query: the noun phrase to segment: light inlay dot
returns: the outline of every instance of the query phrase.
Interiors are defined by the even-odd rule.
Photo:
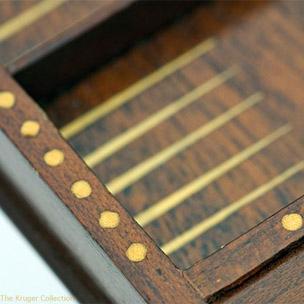
[[[63,163],[64,159],[64,154],[61,150],[55,149],[53,149],[46,153],[45,152],[44,159],[45,162],[48,166],[55,167]]]
[[[117,212],[109,211],[103,211],[100,216],[99,221],[100,226],[103,228],[107,229],[111,229],[116,228],[119,224],[120,221],[120,217],[118,213]]]
[[[38,134],[40,130],[40,126],[38,122],[37,121],[29,120],[23,123],[20,129],[21,134],[26,137],[36,137]]]
[[[87,181],[83,180],[79,180],[79,181],[74,182],[71,188],[72,193],[78,198],[81,199],[86,198],[90,196],[92,192],[92,189],[90,185]]]
[[[15,98],[14,94],[10,92],[4,91],[5,92],[0,92],[0,108],[8,109],[13,107],[15,104]]]
[[[127,257],[130,261],[135,262],[139,262],[143,261],[146,257],[147,253],[147,249],[146,246],[140,243],[134,243],[130,245],[131,246],[127,249],[126,254]]]
[[[292,213],[284,216],[283,217],[281,221],[283,228],[289,231],[296,231],[302,228],[303,226],[303,219],[301,215],[296,213]]]

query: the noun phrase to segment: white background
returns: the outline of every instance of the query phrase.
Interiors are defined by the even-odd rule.
[[[53,272],[8,218],[0,208],[0,303],[20,303],[33,304],[31,303],[60,304],[64,303],[73,304],[78,302],[69,298],[72,297],[70,293]],[[45,296],[61,296],[70,297],[65,301],[47,301]],[[37,297],[40,299],[33,299],[31,302],[30,299],[24,300],[17,299],[16,296],[22,296]],[[8,299],[4,300],[4,296],[11,296],[14,300]]]

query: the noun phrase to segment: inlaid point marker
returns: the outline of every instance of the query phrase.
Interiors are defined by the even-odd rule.
[[[56,149],[52,149],[54,150],[51,150],[44,155],[44,160],[47,165],[53,167],[55,167],[63,163],[64,159],[64,153],[60,150]]]
[[[99,223],[101,227],[107,229],[111,229],[115,228],[119,225],[120,219],[120,217],[118,213],[117,212],[109,211],[103,211],[100,216]]]
[[[5,92],[0,92],[0,108],[8,109],[13,107],[15,103],[15,98],[14,94],[10,92],[4,91]]]
[[[71,188],[72,193],[78,198],[81,199],[86,198],[90,196],[92,192],[92,189],[90,185],[87,181],[83,180],[79,180],[79,181],[74,182]]]
[[[126,255],[130,261],[135,262],[139,262],[143,261],[146,257],[147,253],[147,249],[146,246],[140,243],[133,243],[128,249],[127,248]]]
[[[283,228],[289,231],[296,231],[302,228],[303,224],[303,219],[301,215],[296,213],[292,213],[284,216],[283,217],[281,221]]]
[[[20,133],[25,137],[36,137],[38,134],[40,130],[40,126],[38,122],[37,121],[29,120],[23,123],[20,129]]]

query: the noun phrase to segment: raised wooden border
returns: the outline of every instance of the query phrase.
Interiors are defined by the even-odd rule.
[[[57,275],[61,278],[63,282],[74,296],[82,303],[113,303],[105,296],[109,294],[101,288],[80,261],[72,250],[68,250],[66,242],[63,238],[63,235],[56,235],[50,225],[46,225],[46,220],[37,209],[33,209],[31,202],[25,198],[24,193],[20,193],[20,189],[16,189],[16,181],[8,181],[0,175],[1,208],[6,212],[9,217],[16,225],[23,234],[52,268]],[[63,214],[62,210],[66,211],[63,204],[60,201],[60,205],[55,207],[59,212]],[[14,164],[18,158],[19,150],[17,155],[11,155],[14,159]],[[44,198],[38,200],[45,203],[40,206],[44,208],[46,202]],[[4,152],[4,144],[1,142],[1,151]],[[9,170],[12,171],[12,165],[9,163]],[[17,175],[19,176],[20,169],[17,169]],[[45,210],[43,211],[48,214],[49,219],[49,211]],[[68,218],[73,217],[68,212]],[[58,222],[58,214],[55,218]],[[70,227],[65,230],[70,231]],[[1,130],[0,134],[4,136]],[[3,167],[0,164],[2,172]],[[70,236],[69,240],[73,240]],[[96,269],[99,266],[95,265]]]
[[[94,175],[61,137],[56,129],[48,120],[39,108],[10,77],[5,71],[0,70],[0,90],[10,91],[17,96],[16,106],[11,109],[0,109],[0,142],[2,155],[0,157],[1,169],[13,189],[18,191],[28,208],[37,222],[37,229],[42,228],[38,243],[44,239],[43,233],[47,234],[47,240],[52,239],[60,243],[56,248],[67,253],[65,260],[58,264],[56,268],[64,280],[74,281],[81,275],[83,281],[90,280],[88,285],[97,284],[92,288],[87,288],[82,300],[99,302],[101,296],[97,294],[90,297],[90,293],[103,292],[116,303],[198,303],[211,302],[226,292],[240,285],[247,279],[253,276],[266,265],[282,257],[287,251],[300,243],[303,239],[303,229],[295,231],[285,231],[280,223],[283,216],[290,213],[304,214],[303,197],[297,200],[206,259],[202,260],[186,271],[179,270],[172,263],[158,248],[149,237],[134,221],[108,192]],[[120,214],[121,222],[116,230],[104,230],[99,226],[98,219],[101,212],[109,209]],[[70,187],[78,179],[86,179],[93,186],[93,196],[79,201],[71,194]],[[58,148],[65,152],[66,160],[61,166],[54,168],[47,167],[43,160],[44,153],[53,148]],[[127,248],[134,242],[144,244],[148,250],[147,258],[139,263],[131,262],[126,255]],[[29,119],[40,122],[41,130],[37,138],[25,138],[19,133],[22,122]],[[72,264],[72,259],[75,265],[81,264],[80,270],[69,270],[69,275],[58,269],[65,263]],[[38,79],[38,69],[30,79]],[[53,258],[50,262],[54,266],[57,261]],[[18,217],[16,221],[29,221]],[[96,17],[96,21],[100,21],[100,14]],[[82,244],[80,253],[78,241]],[[47,249],[41,252],[47,255]],[[42,84],[37,82],[38,88]],[[63,230],[58,229],[61,225]],[[75,286],[74,290],[80,287]]]
[[[8,163],[5,174],[13,182],[18,176],[22,176],[15,188],[25,188],[20,192],[27,197],[27,201],[34,208],[34,200],[37,208],[37,198],[42,206],[38,215],[42,221],[50,217],[47,206],[57,199],[66,206],[61,212],[70,211],[81,224],[84,229],[68,231],[66,237],[71,233],[77,236],[79,240],[90,238],[88,245],[97,242],[99,248],[89,245],[87,250],[100,251],[102,259],[108,260],[108,266],[114,270],[107,275],[107,281],[117,280],[117,272],[121,273],[135,289],[131,300],[135,303],[141,303],[141,299],[148,303],[201,303],[212,300],[223,292],[240,284],[246,279],[256,273],[261,267],[279,257],[289,248],[297,244],[303,237],[303,229],[296,231],[287,231],[282,227],[281,220],[284,215],[295,212],[303,215],[304,209],[302,198],[293,203],[206,259],[201,261],[188,270],[184,272],[176,268],[166,255],[165,256],[150,238],[105,188],[96,177],[59,134],[57,130],[37,105],[4,70],[0,68],[0,91],[10,91],[16,96],[16,104],[12,109],[0,109],[0,128],[23,155],[14,157],[13,149],[2,155],[2,171],[6,158]],[[121,223],[116,229],[110,230],[102,229],[99,225],[99,219],[100,213],[105,210],[116,211],[120,215]],[[131,243],[140,243],[147,247],[148,253],[146,259],[138,263],[130,261],[125,254]],[[80,179],[88,181],[92,187],[93,191],[92,195],[84,199],[77,199],[71,192],[71,184]],[[56,168],[48,167],[43,160],[43,155],[49,150],[54,148],[62,150],[65,155],[65,162]],[[20,132],[21,124],[27,120],[34,120],[39,123],[41,129],[37,137],[32,138],[24,137]],[[24,160],[18,163],[28,162],[33,169],[28,179],[35,184],[21,183],[26,180],[25,170],[22,165],[16,167],[14,159],[19,157]],[[115,300],[119,290],[113,289],[108,296]],[[44,193],[35,195],[35,191],[44,187],[49,190]],[[95,268],[99,263],[90,258],[90,267]],[[69,252],[73,255],[73,245],[69,244]],[[67,215],[61,218],[64,223],[68,219]],[[56,220],[51,226],[61,225]],[[6,147],[3,137],[1,143],[2,147]],[[83,231],[89,232],[89,236],[84,236]],[[104,274],[101,269],[100,276],[104,278]],[[106,285],[101,284],[101,288],[106,289]],[[49,199],[53,194],[53,200]],[[82,257],[78,256],[79,262]]]
[[[9,62],[4,65],[10,73],[15,74],[20,71],[26,68],[40,59],[48,55],[69,42],[76,39],[84,33],[90,30],[95,26],[106,21],[106,20],[122,10],[125,10],[134,0],[126,0],[124,1],[110,1],[105,5],[101,7],[97,5],[95,11],[81,19],[75,19],[73,23],[67,28],[62,28],[62,32],[55,33],[56,35],[48,39],[43,41],[20,56]],[[53,13],[57,11],[54,9]]]
[[[115,266],[135,288],[145,302],[150,303],[202,303],[204,302],[185,277],[161,251],[142,229],[105,188],[91,171],[62,138],[57,130],[38,106],[2,68],[0,74],[0,91],[9,91],[15,95],[16,103],[12,109],[0,109],[0,128],[23,155],[25,159],[39,176],[39,178],[71,212],[82,225],[99,247],[105,253],[104,258],[110,260]],[[120,216],[120,224],[115,230],[104,230],[99,225],[99,219],[100,213],[105,210],[116,211]],[[27,197],[27,201],[34,205],[34,200],[40,200],[42,204],[49,197],[47,193],[41,193],[39,197],[32,194],[41,187],[37,184],[29,184],[26,188],[19,179],[19,184],[14,186],[18,188],[23,187],[21,193]],[[142,243],[147,249],[147,256],[143,261],[135,263],[129,260],[126,255],[127,250],[132,243]],[[65,161],[58,167],[48,167],[43,160],[43,154],[54,148],[59,149],[65,153]],[[78,199],[71,193],[71,187],[74,182],[80,180],[86,180],[93,189],[92,193],[88,198]],[[33,120],[39,123],[40,131],[38,135],[32,138],[25,137],[19,132],[22,125],[25,120]],[[12,165],[10,174],[6,168],[5,175],[12,181],[11,175],[17,178],[21,175],[25,181],[24,169],[21,165],[16,167]],[[7,150],[7,163],[13,162],[10,156],[14,154],[13,150]],[[105,277],[110,282],[114,278],[109,275]],[[100,276],[105,278],[101,268]],[[5,148],[5,143],[2,139],[1,143]],[[138,299],[134,299],[134,303],[139,303]],[[110,295],[115,300],[115,293]],[[80,243],[84,237],[79,236]],[[29,176],[29,181],[34,178]],[[69,232],[75,235],[75,231]],[[114,274],[118,270],[112,270]],[[44,214],[45,219],[48,214]]]
[[[304,232],[304,228],[294,231],[288,231],[282,227],[282,220],[283,216],[294,213],[304,216],[304,197],[302,197],[285,207],[264,221],[207,258],[200,261],[186,271],[186,275],[198,291],[203,295],[205,300],[209,301],[219,296],[223,293],[241,284],[248,278],[255,274],[265,266],[279,258],[287,252],[291,248],[297,245],[303,240]]]
[[[173,1],[167,2],[126,0],[124,1],[114,1],[105,8],[99,8],[89,16],[77,22],[72,26],[56,36],[30,51],[22,57],[17,59],[6,66],[8,70],[27,91],[38,100],[47,98],[61,90],[68,84],[75,81],[80,77],[101,65],[107,63],[122,52],[148,35],[155,32],[161,26],[173,20],[178,16],[183,14],[198,4],[192,1]],[[79,54],[87,54],[89,49],[89,55],[84,60],[79,58]],[[32,79],[40,78],[40,83],[33,82]]]

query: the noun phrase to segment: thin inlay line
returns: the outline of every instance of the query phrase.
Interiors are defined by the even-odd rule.
[[[161,67],[154,72],[143,78],[126,89],[118,93],[98,106],[84,114],[65,126],[60,130],[62,135],[67,139],[70,138],[93,123],[97,120],[125,103],[175,72],[193,61],[209,51],[215,46],[215,39],[211,38],[199,44],[187,52],[166,64]]]
[[[5,40],[16,34],[42,17],[64,3],[64,2],[68,0],[44,0],[39,2],[28,9],[22,12],[18,15],[6,21],[0,25],[0,42]]]
[[[276,140],[290,131],[291,127],[287,124],[269,135],[265,137],[219,165],[179,189],[161,200],[155,203],[149,208],[141,212],[135,216],[135,220],[142,226],[144,226],[161,216],[181,203],[217,179],[224,174],[252,156],[268,146]]]
[[[230,68],[215,76],[206,82],[192,90],[192,91],[184,95],[168,105],[137,124],[118,135],[96,149],[96,150],[84,157],[84,160],[89,167],[93,167],[95,166],[116,152],[124,147],[156,126],[165,120],[169,118],[181,110],[220,85],[235,75],[237,68]]]
[[[285,171],[268,182],[262,185],[246,195],[240,199],[230,204],[216,213],[172,240],[161,247],[162,251],[168,255],[173,253],[185,245],[220,223],[230,216],[235,213],[243,207],[249,204],[273,189],[282,183],[298,173],[304,169],[304,161],[302,161],[297,164],[291,167]]]
[[[137,165],[109,182],[106,185],[108,189],[112,194],[116,194],[137,181],[144,176],[153,170],[166,162],[174,156],[199,140],[205,137],[231,120],[256,104],[263,99],[263,94],[259,92],[250,96],[240,103],[212,120],[183,138]]]

